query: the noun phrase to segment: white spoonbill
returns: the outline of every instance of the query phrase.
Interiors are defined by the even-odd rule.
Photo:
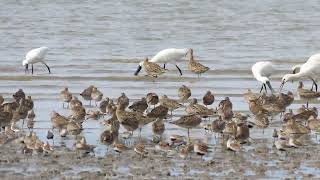
[[[282,81],[280,88],[280,92],[281,91],[285,83],[289,81],[294,81],[302,79],[308,79],[312,80],[313,83],[312,88],[313,90],[313,84],[315,87],[317,92],[318,87],[317,84],[317,80],[319,79],[320,75],[320,52],[319,54],[315,54],[310,57],[305,63],[300,66],[300,70],[298,73],[292,74],[287,74],[283,76]]]
[[[296,73],[300,72],[300,67],[301,69],[302,64],[296,64],[298,65],[294,65],[292,68],[292,74],[296,74]],[[311,90],[312,92],[314,85],[315,87],[314,81],[312,84]],[[315,80],[317,83],[317,78]]]
[[[185,57],[191,50],[189,47],[189,49],[187,48],[183,49],[169,48],[170,49],[166,49],[162,50],[155,55],[149,62],[160,63],[164,63],[164,65],[163,67],[165,68],[166,63],[170,63],[176,66],[180,73],[180,75],[182,75],[182,71],[181,70],[176,63],[178,61]],[[142,67],[143,61],[141,61],[134,75],[138,75]]]
[[[49,48],[44,46],[42,47],[30,50],[26,55],[26,59],[24,61],[23,59],[22,65],[25,66],[25,73],[29,72],[29,71],[28,67],[30,63],[32,67],[32,75],[33,73],[33,64],[40,62],[46,66],[49,72],[49,74],[51,73],[50,68],[44,61],[45,56],[47,53],[48,49]]]
[[[260,61],[256,63],[252,66],[252,71],[253,75],[256,79],[257,80],[261,82],[262,84],[260,91],[260,94],[262,91],[264,87],[266,93],[267,93],[267,89],[266,86],[267,84],[269,88],[272,92],[273,93],[274,91],[270,83],[269,77],[273,74],[275,70],[272,63],[269,61]]]

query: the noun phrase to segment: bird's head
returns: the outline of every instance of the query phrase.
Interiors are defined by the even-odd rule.
[[[146,56],[145,60],[139,62],[139,64],[136,71],[135,71],[134,75],[137,76],[141,70],[144,62],[149,60],[148,59]]]
[[[289,81],[293,81],[295,78],[294,79],[294,74],[287,74],[283,76],[280,87],[280,93],[285,83]]]

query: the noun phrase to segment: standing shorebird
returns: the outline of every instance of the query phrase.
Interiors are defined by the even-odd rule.
[[[148,93],[146,97],[147,104],[149,105],[153,105],[155,108],[155,105],[159,103],[159,98],[157,94],[155,93]]]
[[[82,102],[75,96],[73,96],[72,99],[69,104],[70,104],[70,109],[72,109],[77,106],[82,106]]]
[[[148,107],[148,103],[147,105],[146,98],[144,97],[142,97],[141,100],[134,102],[130,107],[129,105],[129,109],[130,109],[137,112],[144,113],[144,112]]]
[[[205,106],[212,105],[215,99],[214,95],[211,93],[212,92],[208,90],[204,96],[203,97],[203,103]]]
[[[188,138],[190,142],[189,129],[192,128],[193,128],[197,126],[201,123],[201,118],[195,115],[187,115],[183,116],[179,119],[175,121],[174,121],[171,123],[181,127],[186,128],[188,133]]]
[[[92,100],[96,101],[95,102],[96,107],[97,106],[97,102],[101,101],[103,97],[103,93],[100,91],[95,87],[92,88],[91,96]]]
[[[126,95],[125,93],[121,93],[121,95],[122,96],[118,97],[117,101],[117,105],[121,104],[124,105],[124,110],[127,106],[128,108],[129,103],[129,99]]]
[[[101,101],[99,105],[99,108],[102,113],[106,113],[106,107],[108,106],[110,99],[107,97]]]
[[[63,89],[60,93],[60,98],[63,102],[63,109],[64,107],[64,102],[68,103],[68,106],[67,106],[69,109],[69,104],[72,99],[72,94],[68,91],[68,87],[65,87],[64,90]]]
[[[19,103],[21,99],[25,99],[26,96],[25,95],[24,91],[21,89],[19,89],[19,90],[12,95],[12,96],[15,100],[18,104]]]
[[[194,60],[193,51],[194,50],[190,49],[190,59],[188,63],[188,68],[190,71],[195,73],[199,75],[198,76],[199,78],[201,74],[204,73],[210,69],[210,68],[205,66],[198,62]]]
[[[90,86],[82,91],[82,93],[80,93],[80,96],[82,96],[84,100],[89,100],[89,106],[91,106],[91,101],[92,99],[91,94],[94,87],[95,86],[91,85]]]
[[[164,63],[163,69],[164,68],[165,70],[165,66],[167,62],[168,63],[174,64],[179,71],[180,75],[182,75],[182,71],[181,70],[176,63],[176,62],[181,60],[181,59],[185,58],[188,53],[189,51],[190,53],[190,49],[182,49],[168,48],[170,49],[165,49],[157,53],[149,62],[160,63]],[[137,75],[139,75],[138,74],[142,68],[141,61],[135,73],[133,74]]]
[[[179,97],[182,102],[183,103],[188,100],[188,99],[191,95],[191,91],[187,86],[183,85],[178,89],[178,95]]]
[[[160,137],[160,142],[161,140],[162,134],[164,133],[165,129],[165,124],[163,123],[163,119],[159,118],[154,122],[153,122],[152,126],[152,130],[154,135],[159,135]]]
[[[317,93],[318,87],[317,82],[319,78],[320,74],[320,53],[318,54],[312,55],[305,63],[301,65],[300,70],[298,73],[294,74],[287,74],[283,76],[282,81],[280,88],[280,92],[281,91],[285,83],[289,81],[294,81],[299,80],[303,78],[308,79],[310,79],[313,83],[311,90],[313,90],[313,86],[315,86]]]
[[[166,95],[163,95],[160,99],[160,104],[168,108],[171,113],[172,116],[172,111],[177,109],[182,106],[182,105],[178,103],[178,101],[168,98]]]
[[[139,129],[139,120],[136,112],[129,112],[125,111],[125,105],[120,103],[120,104],[117,105],[116,114],[116,116],[120,123],[127,131],[131,131],[133,135],[133,131],[135,131],[138,127]]]
[[[305,99],[307,101],[306,106],[308,108],[309,101],[313,99],[319,98],[320,96],[320,92],[317,92],[307,89],[302,88],[304,87],[304,86],[302,82],[299,82],[298,91],[298,95],[299,95],[301,99]]]
[[[262,91],[264,87],[264,89],[267,94],[267,90],[266,85],[267,85],[273,94],[274,90],[272,87],[269,79],[271,75],[275,72],[275,70],[272,63],[269,61],[262,61],[255,63],[252,67],[252,71],[254,78],[258,81],[262,83],[261,89],[260,90],[260,94]]]
[[[24,59],[22,63],[22,64],[25,68],[25,73],[29,72],[28,66],[30,63],[32,68],[31,71],[33,75],[33,64],[35,64],[39,62],[45,65],[47,68],[49,72],[49,74],[51,73],[50,68],[45,62],[44,60],[46,55],[48,51],[48,47],[43,47],[45,46],[38,48],[30,50],[26,55],[25,61]]]
[[[166,72],[166,70],[165,69],[161,67],[157,64],[153,62],[149,62],[148,58],[147,58],[142,62],[141,61],[140,66],[144,67],[145,72],[146,70],[147,75],[151,76],[155,78],[156,78],[160,75]]]

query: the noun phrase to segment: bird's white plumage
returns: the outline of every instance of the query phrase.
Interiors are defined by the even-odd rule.
[[[256,79],[257,80],[263,83],[266,83],[266,81],[269,81],[269,78],[275,71],[273,64],[269,61],[262,61],[255,63],[252,67],[252,71],[253,75]]]
[[[171,63],[175,64],[175,62],[180,60],[184,58],[186,56],[190,49],[182,49],[168,48],[170,49],[165,49],[157,53],[150,61],[151,62],[167,63]]]
[[[300,66],[300,70],[298,73],[294,74],[287,74],[282,78],[282,82],[284,83],[288,81],[292,81],[302,79],[308,79],[312,78],[313,80],[317,82],[317,81],[320,77],[320,53],[318,54],[312,55],[305,63]]]
[[[25,66],[27,64],[34,64],[38,62],[43,62],[44,58],[48,51],[48,47],[43,46],[43,47],[33,49],[29,51],[26,55],[26,58],[27,59],[23,60],[23,66]]]

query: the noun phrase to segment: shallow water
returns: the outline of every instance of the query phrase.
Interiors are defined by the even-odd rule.
[[[61,1],[24,1],[20,2],[5,0],[0,3],[0,63],[0,91],[9,101],[12,93],[21,88],[35,100],[36,119],[35,130],[43,140],[47,129],[51,128],[50,113],[54,110],[65,115],[69,113],[58,100],[58,92],[66,86],[77,95],[85,88],[92,84],[96,86],[108,97],[115,98],[124,92],[134,101],[152,91],[161,95],[166,94],[170,97],[177,98],[177,89],[182,83],[192,88],[192,97],[201,98],[208,89],[214,92],[217,99],[213,107],[226,96],[231,97],[235,111],[248,111],[248,107],[241,95],[249,88],[258,90],[260,85],[252,78],[250,68],[253,63],[259,60],[272,60],[278,69],[272,80],[273,87],[279,87],[281,75],[289,72],[292,65],[303,62],[320,48],[317,38],[320,36],[318,14],[320,7],[317,0],[305,1],[301,3],[290,1],[278,1],[274,0],[256,3],[256,1],[237,2],[224,0],[216,2],[208,1],[195,2],[175,1],[113,1],[95,1],[76,3]],[[146,56],[152,57],[157,51],[169,47],[185,48],[192,47],[196,58],[212,69],[199,79],[195,75],[188,72],[184,60],[178,63],[184,74],[181,78],[173,65],[167,66],[171,71],[163,75],[154,82],[142,72],[139,77],[132,76],[139,61]],[[47,61],[52,70],[52,74],[48,75],[44,66],[36,64],[34,76],[25,75],[21,63],[27,51],[38,46],[50,46]],[[106,147],[99,144],[99,135],[104,129],[97,121],[89,120],[84,123],[83,133],[89,143],[98,145],[98,155],[104,155]],[[265,139],[271,137],[272,129],[281,125],[276,122],[262,134],[260,129],[253,129],[253,138]],[[204,141],[215,144],[214,138],[205,134],[201,128],[190,131],[194,138],[201,138],[205,137]],[[166,122],[166,136],[173,134],[186,134],[185,130]],[[62,140],[57,135],[55,141],[71,147],[73,143],[73,136]],[[149,126],[143,129],[143,138],[151,139],[151,131]],[[284,89],[295,92],[297,84],[288,83]],[[304,166],[299,169],[303,172],[319,172]],[[296,108],[304,102],[297,99],[291,107]],[[288,173],[280,170],[282,172],[269,174],[277,177]],[[173,114],[179,116],[184,112],[181,108]],[[127,171],[125,167],[119,171]]]

